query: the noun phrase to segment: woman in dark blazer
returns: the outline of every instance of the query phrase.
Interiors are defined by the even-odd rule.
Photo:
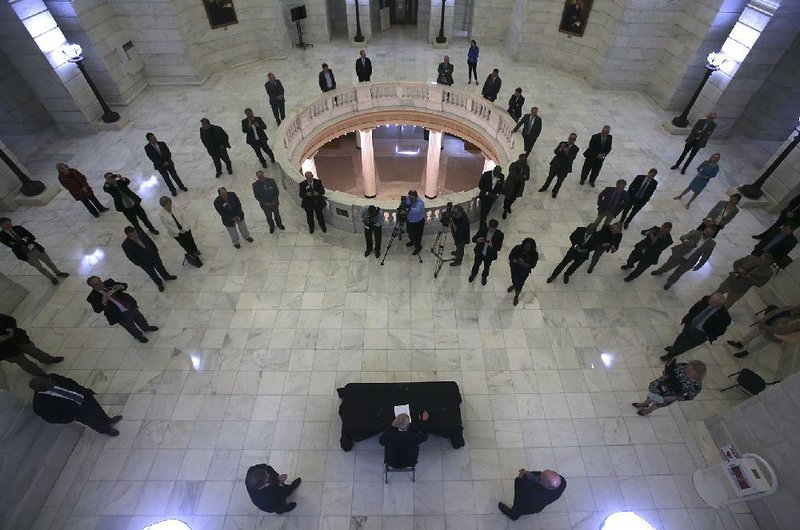
[[[512,285],[508,288],[507,293],[514,291],[513,306],[518,305],[518,298],[524,284],[530,274],[538,261],[538,253],[536,249],[536,244],[534,238],[525,238],[521,244],[514,247],[509,254],[509,262],[512,281]]]

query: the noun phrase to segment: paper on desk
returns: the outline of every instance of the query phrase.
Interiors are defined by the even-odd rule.
[[[410,408],[409,404],[404,404],[406,405],[400,405],[394,406],[394,414],[396,418],[399,415],[404,413],[404,414],[408,415],[409,419],[411,419]]]

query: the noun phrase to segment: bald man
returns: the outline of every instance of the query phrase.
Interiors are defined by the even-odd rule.
[[[547,469],[540,471],[528,471],[524,469],[520,469],[514,485],[514,505],[510,508],[502,502],[497,503],[500,511],[512,520],[516,520],[522,515],[539,513],[547,506],[560,498],[566,487],[566,479],[554,471]]]
[[[661,361],[666,361],[706,342],[712,343],[717,338],[724,334],[731,322],[731,318],[725,306],[726,295],[717,292],[704,297],[694,305],[684,317],[681,322],[684,328],[675,340],[672,346],[664,348],[668,353],[660,357]]]
[[[296,506],[296,502],[286,502],[287,499],[301,483],[301,478],[296,478],[290,485],[284,484],[287,479],[287,474],[279,474],[270,466],[266,464],[258,464],[249,468],[246,475],[245,486],[253,504],[263,512],[282,514],[292,511]]]
[[[396,416],[391,425],[380,437],[379,443],[385,447],[384,462],[392,468],[401,468],[410,467],[416,464],[419,450],[418,445],[427,440],[427,421],[429,416],[426,410],[421,415],[421,430],[410,430],[411,420],[407,414],[403,413]]]

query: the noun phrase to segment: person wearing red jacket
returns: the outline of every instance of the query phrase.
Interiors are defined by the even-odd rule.
[[[102,205],[96,197],[85,176],[77,170],[64,163],[59,163],[56,165],[58,172],[58,180],[76,201],[82,202],[89,212],[95,217],[99,217],[99,213],[109,210]]]

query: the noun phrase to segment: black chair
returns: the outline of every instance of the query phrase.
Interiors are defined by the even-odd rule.
[[[391,459],[387,448],[385,448],[384,463],[384,482],[388,484],[388,474],[391,472],[412,472],[412,482],[415,482],[415,469],[418,459],[418,455],[419,451],[418,447],[414,447],[415,450],[405,455],[394,455]]]
[[[775,384],[779,382],[777,380],[767,384],[764,379],[753,371],[745,368],[728,376],[729,377],[737,376],[735,384],[720,390],[721,393],[733,388],[737,388],[753,396],[758,394],[764,390],[767,386]]]

